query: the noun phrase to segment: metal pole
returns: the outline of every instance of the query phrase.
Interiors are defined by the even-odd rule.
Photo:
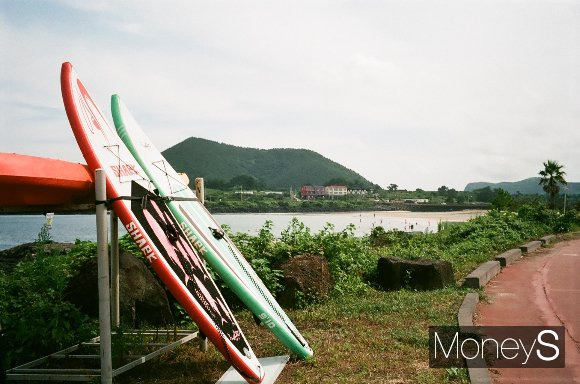
[[[98,282],[99,304],[100,344],[101,370],[101,384],[112,384],[112,366],[111,343],[110,293],[109,288],[109,268],[107,228],[107,209],[106,204],[102,203],[96,205],[97,243],[98,265]],[[106,200],[106,176],[102,169],[95,170],[95,193],[97,201],[102,202]]]
[[[195,178],[195,190],[196,196],[200,201],[203,205],[204,203],[205,196],[204,179],[202,178],[197,177],[199,178]],[[201,331],[199,334],[200,343],[199,346],[200,351],[205,352],[206,352],[208,348],[208,343],[207,338]]]
[[[202,178],[195,178],[195,190],[196,196],[200,201],[203,205],[204,204],[205,196],[204,179]]]
[[[206,336],[201,332],[199,332],[199,347],[200,351],[205,352],[207,352],[208,348],[208,341]]]
[[[112,325],[115,327],[119,327],[120,323],[120,312],[119,271],[119,239],[118,218],[115,212],[111,210],[110,214],[111,230],[110,228],[111,236],[110,244],[111,248],[111,299]]]

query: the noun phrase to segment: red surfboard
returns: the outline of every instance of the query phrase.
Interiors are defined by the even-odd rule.
[[[53,159],[10,153],[0,153],[0,208],[17,207],[31,209],[35,207],[51,207],[87,205],[94,204],[94,185],[91,173],[86,165]]]
[[[238,324],[201,259],[195,251],[162,199],[154,193],[153,185],[113,129],[109,125],[80,80],[70,63],[63,63],[61,71],[61,89],[66,112],[75,137],[90,170],[103,169],[107,177],[107,196],[115,212],[154,270],[173,295],[208,338],[240,374],[250,383],[260,383],[264,375],[261,365],[251,349]]]

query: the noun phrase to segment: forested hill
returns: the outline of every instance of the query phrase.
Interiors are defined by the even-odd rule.
[[[508,182],[494,183],[480,182],[470,183],[465,187],[465,191],[471,191],[482,188],[489,187],[493,190],[494,189],[502,188],[511,194],[521,193],[522,194],[538,194],[543,195],[545,193],[539,183],[540,178],[534,177],[515,182]],[[580,183],[576,182],[568,182],[568,189],[567,193],[570,195],[580,194]],[[562,188],[560,192],[564,192]]]
[[[357,173],[313,151],[304,149],[263,149],[245,148],[192,137],[166,150],[162,153],[177,171],[186,173],[192,181],[194,177],[204,177],[208,186],[221,186],[247,182],[249,175],[256,181],[258,185],[264,188],[285,190],[291,187],[296,189],[305,184],[318,185],[323,185],[329,182],[338,184],[345,183],[351,188],[372,188],[377,187]]]

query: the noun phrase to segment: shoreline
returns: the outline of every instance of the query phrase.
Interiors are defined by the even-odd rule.
[[[342,230],[350,224],[354,225],[356,235],[361,236],[368,235],[373,227],[380,226],[387,230],[392,229],[399,229],[405,231],[436,231],[438,222],[461,222],[486,213],[488,211],[471,209],[462,211],[432,212],[402,211],[383,211],[313,212],[225,213],[213,214],[220,224],[227,224],[234,233],[241,232],[255,235],[267,220],[273,221],[273,231],[278,237],[294,216],[313,232],[320,230],[328,223],[333,224],[336,231]],[[22,244],[35,241],[42,226],[46,221],[45,215],[0,215],[0,251]],[[55,242],[73,242],[77,239],[96,241],[96,228],[94,214],[76,215],[58,214],[53,217],[53,229],[51,229],[51,236]],[[119,226],[120,236],[126,232]]]
[[[386,210],[342,211],[334,212],[330,211],[312,212],[231,212],[215,213],[212,215],[221,216],[232,216],[236,215],[245,216],[260,215],[283,216],[321,216],[325,215],[346,216],[359,216],[363,215],[367,216],[371,214],[378,216],[400,218],[407,218],[430,219],[441,218],[445,217],[445,221],[463,221],[462,219],[468,216],[472,217],[486,214],[490,210],[474,209],[467,209],[458,211],[418,211],[396,210],[384,211]]]

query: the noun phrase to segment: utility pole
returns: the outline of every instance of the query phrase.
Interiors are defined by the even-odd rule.
[[[566,186],[564,186],[564,208],[563,213],[566,214],[566,209],[567,197],[567,193],[568,187]]]

